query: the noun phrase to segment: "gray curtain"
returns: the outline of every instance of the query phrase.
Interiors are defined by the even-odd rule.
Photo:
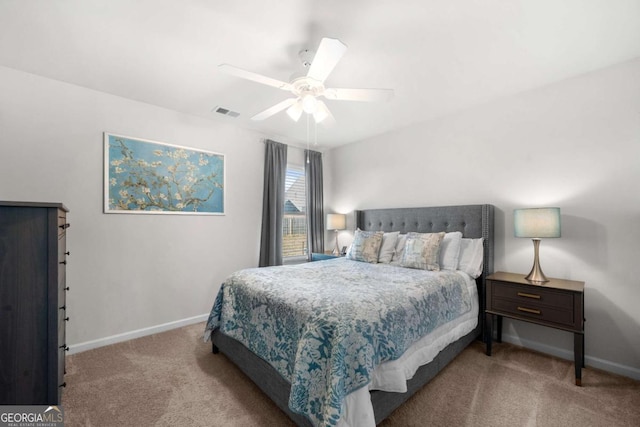
[[[282,240],[285,194],[285,183],[287,160],[287,145],[266,139],[265,148],[264,181],[262,225],[259,264],[260,267],[282,265],[283,261],[282,250]]]
[[[324,253],[324,236],[325,232],[324,227],[323,194],[323,176],[322,153],[305,149],[305,157],[307,160],[305,168],[306,194],[307,224],[308,246],[308,257],[311,261],[311,252]]]

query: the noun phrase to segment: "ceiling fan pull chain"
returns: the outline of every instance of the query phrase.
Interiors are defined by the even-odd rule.
[[[309,130],[309,126],[310,114],[307,113],[306,115],[307,139],[307,144],[306,159],[306,163],[308,164],[310,163],[309,158],[309,135],[310,131]]]
[[[314,120],[314,146],[317,146],[318,142],[317,141],[317,130],[318,126],[317,125],[317,121]]]

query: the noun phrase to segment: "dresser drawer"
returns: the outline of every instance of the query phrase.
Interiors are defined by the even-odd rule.
[[[502,282],[492,282],[494,298],[509,299],[524,304],[542,305],[543,306],[564,309],[568,307],[573,307],[573,301],[574,295],[573,293],[555,289],[546,289],[542,287],[521,286]]]

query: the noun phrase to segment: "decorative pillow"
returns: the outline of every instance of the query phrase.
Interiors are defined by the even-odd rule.
[[[440,247],[439,265],[442,270],[458,270],[460,248],[462,237],[462,232],[450,232],[445,234]]]
[[[481,275],[483,270],[483,238],[473,239],[463,238],[461,241],[458,270],[465,272],[475,279]]]
[[[398,236],[395,249],[394,252],[391,262],[394,263],[400,263],[403,255],[406,242],[407,234],[402,234]]]
[[[382,242],[379,253],[378,258],[378,263],[390,263],[394,254],[398,237],[400,232],[387,232],[383,234]]]
[[[444,232],[436,233],[412,233],[407,234],[404,253],[402,257],[401,266],[411,268],[435,271],[439,271],[440,267],[438,263],[440,246],[445,234]]]
[[[364,231],[357,229],[355,233],[353,242],[348,257],[350,260],[361,261],[372,263],[377,263],[381,244],[384,232],[380,231]]]

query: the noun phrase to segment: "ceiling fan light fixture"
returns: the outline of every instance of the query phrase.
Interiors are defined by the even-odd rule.
[[[303,112],[303,108],[301,100],[299,100],[286,110],[286,111],[290,118],[296,122],[299,120]]]
[[[325,103],[321,101],[318,101],[317,109],[316,110],[313,114],[314,119],[316,123],[320,123],[328,117],[330,113]]]
[[[318,101],[315,96],[309,94],[302,96],[302,107],[304,111],[305,112],[309,114],[313,114],[317,111],[318,105]]]

